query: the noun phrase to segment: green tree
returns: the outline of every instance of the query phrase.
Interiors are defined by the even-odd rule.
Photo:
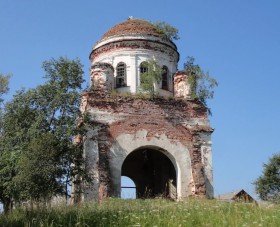
[[[73,144],[73,137],[79,133],[82,133],[83,129],[77,129],[77,120],[80,116],[80,112],[79,108],[80,104],[80,95],[82,87],[83,81],[84,83],[82,66],[79,60],[73,61],[64,58],[60,58],[57,60],[44,61],[43,66],[46,73],[47,83],[39,88],[39,92],[44,96],[49,98],[41,100],[44,101],[38,105],[47,113],[45,119],[48,119],[48,130],[54,133],[60,142],[59,146],[61,154],[60,159],[65,185],[64,192],[67,197],[67,186],[71,181],[73,175],[78,172],[82,175],[80,161],[81,163],[82,155],[80,144]]]
[[[1,136],[3,121],[3,112],[2,105],[4,100],[3,100],[2,96],[7,93],[9,89],[8,84],[9,86],[9,80],[11,76],[11,74],[6,75],[0,74],[0,139],[1,141]]]
[[[273,155],[269,160],[267,164],[263,164],[263,168],[262,175],[256,179],[257,180],[253,183],[255,186],[255,190],[256,192],[262,200],[268,201],[279,202],[280,200],[280,153]]]
[[[212,78],[209,74],[209,72],[204,72],[198,64],[194,64],[195,59],[193,58],[195,57],[188,57],[186,63],[184,63],[184,68],[187,72],[187,78],[189,85],[190,83],[191,94],[191,98],[193,99],[197,99],[204,104],[207,109],[209,114],[211,114],[210,108],[207,105],[207,101],[208,99],[212,99],[214,96],[214,88],[218,86],[218,83],[215,78]]]
[[[143,67],[146,68],[146,72],[142,73],[140,76],[140,87],[141,87],[143,91],[147,92],[150,96],[150,97],[154,98],[155,94],[155,87],[161,80],[162,79],[161,74],[161,69],[157,62],[153,60],[151,60],[149,61],[144,63]]]
[[[176,40],[180,39],[179,35],[178,34],[178,29],[170,25],[165,22],[156,22],[152,24],[155,26],[159,33],[160,33],[166,38],[170,40]]]
[[[29,199],[34,201],[45,200],[56,194],[63,194],[67,197],[67,187],[70,183],[73,175],[81,170],[82,152],[80,145],[73,143],[73,138],[79,131],[76,123],[79,116],[80,94],[84,80],[82,66],[79,60],[69,60],[66,58],[60,58],[57,60],[53,59],[43,62],[43,68],[46,73],[46,82],[34,89],[18,91],[11,102],[7,103],[3,120],[3,129],[2,144],[0,156],[0,200],[3,201],[6,197],[10,201],[20,201]],[[41,176],[40,180],[37,176]]]
[[[27,100],[25,96],[22,96],[23,91],[19,91],[14,97],[14,99],[6,105],[4,114],[3,119],[3,124],[1,140],[0,153],[0,200],[3,204],[5,213],[9,213],[11,211],[13,202],[17,197],[15,186],[13,179],[16,175],[18,171],[17,166],[18,157],[24,146],[27,141],[28,128],[32,119],[32,114],[35,115],[37,114],[31,112],[27,105]],[[17,107],[20,110],[16,110]]]
[[[60,162],[61,156],[60,148],[59,144],[60,142],[53,133],[47,133],[40,135],[40,137],[31,139],[26,150],[20,154],[19,159],[17,163],[17,168],[20,170],[13,180],[16,186],[18,191],[20,191],[20,199],[24,200],[28,199],[32,201],[48,201],[54,196],[63,192],[64,192],[64,185],[61,181],[64,175],[63,169]]]
[[[3,185],[9,177],[9,176],[11,173],[11,171],[9,171],[9,166],[13,165],[12,164],[12,163],[4,168],[3,168],[1,164],[6,158],[1,155],[2,154],[3,146],[3,134],[2,136],[3,130],[3,112],[2,105],[4,100],[2,98],[3,95],[7,93],[9,89],[8,84],[9,86],[9,80],[11,76],[10,74],[6,75],[0,74],[0,175],[1,173],[0,182],[0,203],[1,201],[4,205],[4,207],[9,207],[11,203],[10,203],[9,199],[6,195],[4,190]]]

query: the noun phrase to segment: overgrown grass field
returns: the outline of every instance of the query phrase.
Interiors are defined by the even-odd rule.
[[[169,226],[276,226],[280,226],[280,206],[266,207],[262,207],[250,204],[234,203],[220,202],[215,200],[195,199],[189,199],[179,202],[174,202],[167,200],[158,199],[154,200],[131,200],[109,199],[100,205],[96,204],[85,204],[78,206],[63,206],[46,210],[42,209],[28,210],[18,209],[8,216],[0,215],[0,226],[10,226],[14,227],[21,226],[47,226],[102,226],[106,227],[115,226],[156,226],[160,227]]]

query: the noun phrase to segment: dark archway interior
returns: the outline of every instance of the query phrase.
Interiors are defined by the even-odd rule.
[[[142,198],[165,197],[176,198],[176,171],[172,163],[168,157],[161,152],[154,149],[147,148],[143,149],[139,149],[132,152],[125,160],[122,166],[122,176],[126,176],[130,178],[135,182],[136,188],[136,194],[137,198]]]

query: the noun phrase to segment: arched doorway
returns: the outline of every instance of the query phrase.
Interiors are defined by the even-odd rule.
[[[176,187],[177,183],[176,176],[176,171],[172,163],[168,157],[160,151],[156,149],[152,148],[140,148],[130,153],[126,158],[123,163],[121,171],[121,176],[126,176],[133,180],[135,184],[136,188],[136,198],[144,198],[165,197],[169,198],[176,199]]]

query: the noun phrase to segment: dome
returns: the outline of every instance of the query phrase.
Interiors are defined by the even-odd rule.
[[[177,48],[173,41],[167,38],[165,34],[161,31],[154,25],[150,22],[145,20],[139,19],[129,18],[129,19],[116,25],[111,28],[104,34],[100,40],[96,42],[92,49],[93,50],[95,50],[106,44],[113,43],[122,40],[122,41],[127,40],[143,40],[161,43],[170,47],[177,52]]]
[[[145,35],[150,35],[158,37],[163,35],[161,34],[155,26],[151,23],[147,21],[138,19],[129,19],[125,21],[114,26],[108,31],[104,34],[100,41],[113,36],[122,35],[134,34]]]

